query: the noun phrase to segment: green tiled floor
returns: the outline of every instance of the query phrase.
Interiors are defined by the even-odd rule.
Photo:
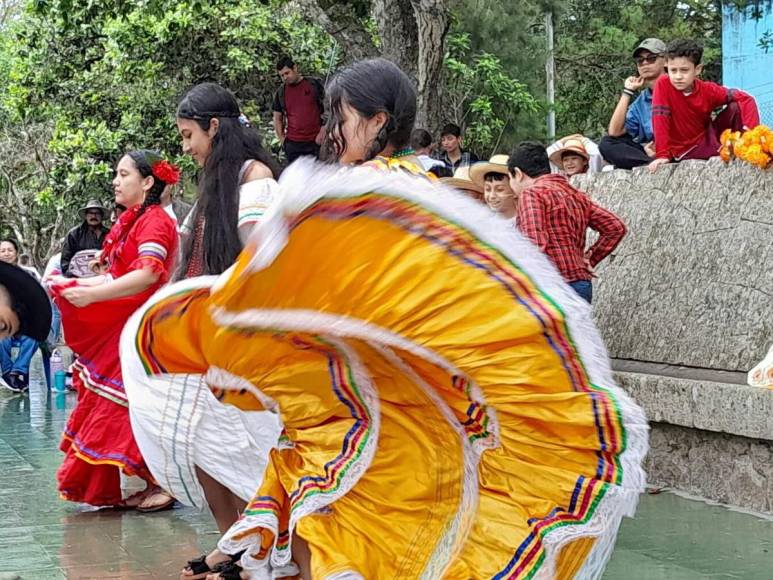
[[[41,384],[35,383],[27,397],[0,390],[0,580],[18,576],[26,580],[106,578],[177,578],[181,563],[215,545],[217,534],[211,517],[187,509],[151,514],[88,511],[58,499],[54,476],[62,455],[58,450],[59,435],[75,396],[49,394]],[[624,521],[617,547],[604,578],[632,580],[687,580],[709,578],[773,579],[773,521],[684,499],[668,493],[643,497],[636,519]]]

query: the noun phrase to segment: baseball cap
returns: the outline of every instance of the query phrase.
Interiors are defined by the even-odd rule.
[[[642,41],[635,49],[633,52],[633,56],[636,57],[637,53],[643,50],[646,50],[654,54],[660,55],[665,54],[666,50],[666,44],[662,40],[655,38],[647,38]]]

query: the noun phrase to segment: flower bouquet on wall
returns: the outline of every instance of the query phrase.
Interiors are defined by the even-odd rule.
[[[771,166],[773,158],[773,130],[763,124],[746,131],[734,131],[727,129],[720,135],[720,156],[725,162],[729,162],[733,159],[738,159],[764,169]]]

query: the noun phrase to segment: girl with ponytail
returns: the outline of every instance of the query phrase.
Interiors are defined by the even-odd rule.
[[[323,144],[323,155],[329,160],[349,165],[365,165],[384,170],[398,169],[416,174],[425,174],[410,145],[410,139],[414,126],[416,114],[416,94],[410,80],[404,72],[392,62],[381,58],[376,58],[357,62],[337,73],[326,87],[328,119],[326,126],[326,138]]]
[[[82,279],[55,278],[51,282],[53,294],[61,311],[68,344],[79,355],[74,364],[73,380],[78,392],[78,402],[70,416],[61,446],[66,456],[57,474],[60,493],[64,499],[94,505],[153,511],[171,507],[175,500],[157,486],[144,461],[133,435],[128,412],[128,401],[123,383],[118,346],[121,332],[127,320],[170,276],[177,254],[178,240],[174,221],[160,206],[161,196],[165,188],[179,181],[179,170],[154,151],[140,150],[126,153],[118,163],[113,183],[115,202],[127,208],[106,238],[101,259],[108,275]],[[122,500],[120,471],[129,476],[138,476],[147,482],[147,489]]]

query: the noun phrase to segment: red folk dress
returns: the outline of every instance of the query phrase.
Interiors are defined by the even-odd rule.
[[[74,364],[73,381],[78,393],[77,403],[68,420],[60,447],[66,456],[57,474],[59,492],[63,499],[99,506],[114,506],[122,501],[119,470],[152,483],[153,479],[146,466],[133,435],[128,412],[128,403],[123,385],[119,355],[120,334],[127,320],[168,278],[173,269],[177,253],[178,240],[175,223],[160,206],[151,206],[141,213],[141,206],[136,206],[124,212],[105,241],[103,252],[109,263],[109,273],[115,280],[135,270],[149,269],[160,274],[158,281],[144,291],[132,296],[94,303],[84,308],[77,308],[60,295],[61,290],[73,284],[54,287],[53,292],[62,314],[62,320],[68,344],[78,356]]]

